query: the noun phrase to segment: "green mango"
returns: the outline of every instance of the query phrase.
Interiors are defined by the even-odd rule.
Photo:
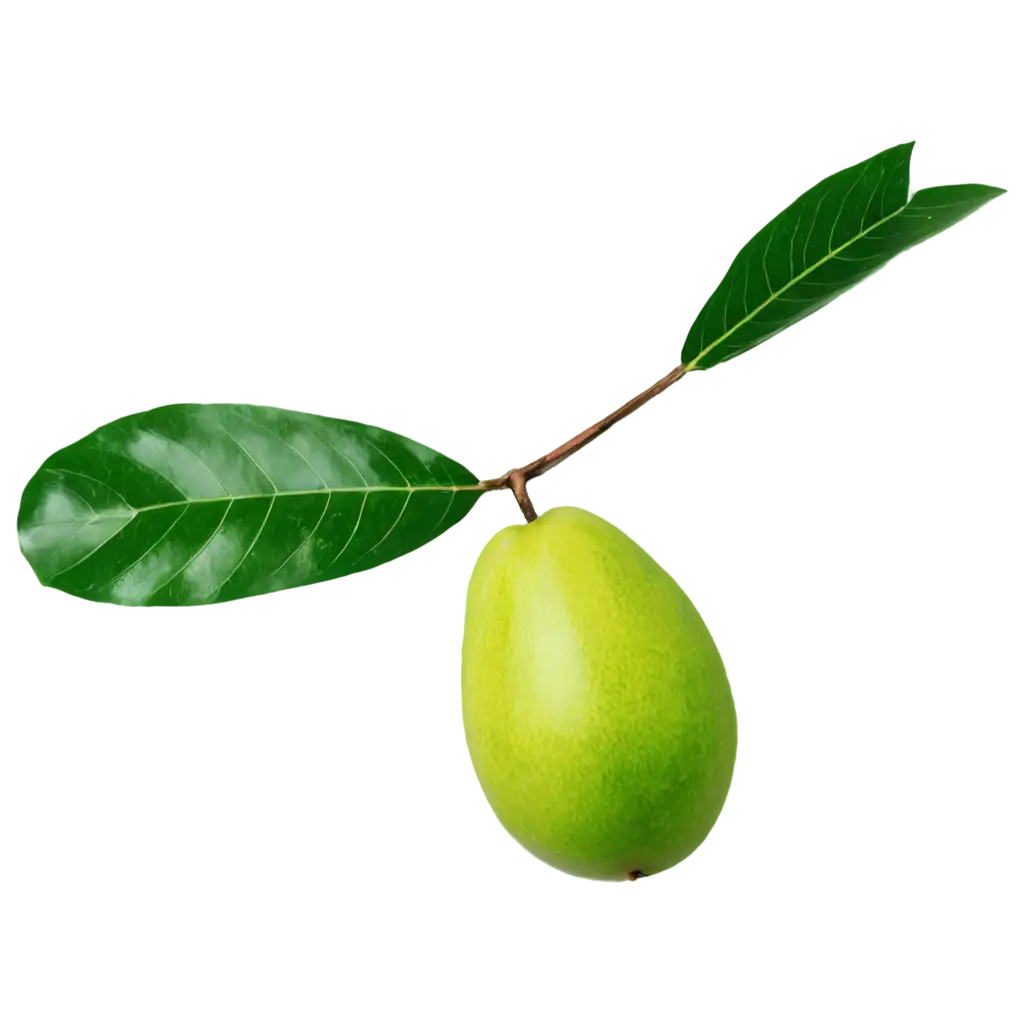
[[[702,618],[676,582],[638,545],[607,521],[576,507],[554,508],[529,524],[504,528],[486,545],[475,566],[468,589],[462,668],[463,717],[470,758],[488,801],[507,831],[537,858],[569,874],[600,880],[634,879],[669,869],[692,853],[708,835],[723,806],[731,782],[737,742],[735,708],[723,663]]]

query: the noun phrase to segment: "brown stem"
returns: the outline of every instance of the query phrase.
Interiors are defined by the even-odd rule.
[[[547,454],[523,467],[510,471],[500,477],[480,482],[480,489],[487,490],[507,488],[512,489],[528,521],[535,519],[536,514],[525,488],[526,482],[543,474],[598,437],[611,427],[683,377],[687,370],[686,365],[681,364],[653,385],[610,414]]]
[[[537,514],[526,489],[526,478],[523,469],[516,469],[510,473],[508,485],[512,490],[528,523],[537,519]]]

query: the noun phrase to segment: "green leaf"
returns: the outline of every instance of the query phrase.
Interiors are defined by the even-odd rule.
[[[261,406],[181,404],[163,407],[112,422],[50,457],[25,487],[18,522],[20,547],[42,583],[83,598],[126,605],[193,605],[226,601],[322,581],[372,568],[432,541],[466,515],[481,494],[476,478],[458,463],[401,435],[358,423]]]
[[[742,249],[692,325],[681,353],[688,370],[705,369],[741,354],[818,309],[877,270],[896,255],[951,226],[1006,190],[977,184],[951,185],[920,190],[908,201],[910,159],[913,141],[890,149],[822,180],[760,230]]]

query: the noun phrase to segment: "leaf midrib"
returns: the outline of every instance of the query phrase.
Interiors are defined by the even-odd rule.
[[[887,215],[856,234],[836,249],[830,249],[823,257],[790,280],[779,290],[771,293],[768,298],[694,357],[686,366],[687,373],[696,368],[698,361],[727,339],[736,331],[749,322],[774,301],[809,274],[851,245],[863,238],[878,227],[902,213],[910,204],[913,199],[909,199],[891,214]]]
[[[200,504],[261,499],[273,499],[297,496],[329,495],[339,493],[367,494],[393,492],[401,493],[479,491],[484,490],[479,483],[472,485],[371,486],[336,488],[319,488],[307,490],[280,490],[242,495],[225,495],[209,497],[190,498],[138,507],[128,505],[122,510],[112,510],[81,520],[69,520],[60,522],[89,522],[105,518],[114,518],[129,515],[133,517],[141,513],[169,508]],[[46,525],[57,525],[51,522]]]

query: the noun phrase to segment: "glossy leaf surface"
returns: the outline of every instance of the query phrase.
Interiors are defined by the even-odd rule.
[[[771,221],[743,247],[690,329],[681,355],[688,369],[706,369],[739,355],[820,308],[874,272],[899,253],[950,227],[1001,193],[1003,189],[977,184],[951,185],[920,190],[908,202],[911,143],[899,145],[822,180]]]
[[[87,599],[129,605],[188,605],[220,602],[318,582],[369,569],[423,546],[460,520],[480,496],[476,478],[460,464],[403,436],[367,425],[267,407],[240,405],[171,405],[114,421],[50,457],[26,486],[17,523],[22,550],[42,583]]]

